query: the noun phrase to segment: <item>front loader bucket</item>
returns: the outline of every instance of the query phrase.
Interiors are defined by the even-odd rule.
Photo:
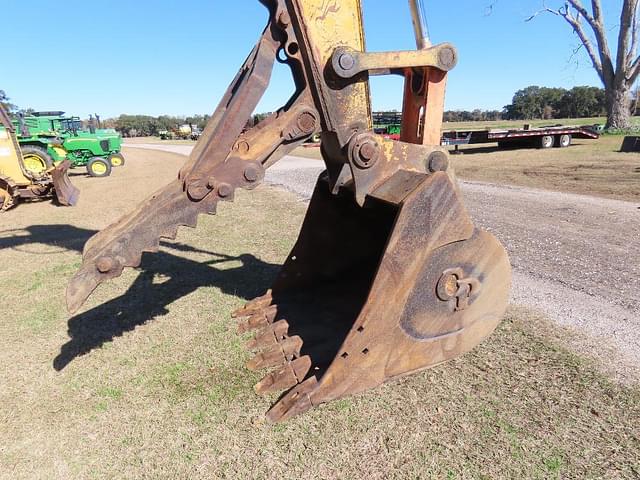
[[[74,206],[77,202],[79,194],[79,189],[72,184],[68,176],[67,172],[70,166],[70,162],[66,160],[55,167],[51,172],[52,181],[54,186],[54,192],[57,200],[60,205],[69,206]]]
[[[474,227],[446,173],[438,173],[426,179],[397,206],[369,197],[364,208],[358,207],[351,192],[344,190],[333,196],[323,175],[318,182],[298,240],[270,291],[234,314],[241,318],[239,331],[258,330],[248,347],[259,352],[247,365],[251,369],[268,368],[272,369],[256,387],[259,393],[287,391],[267,414],[270,421],[282,421],[321,403],[377,386],[389,379],[439,364],[470,350],[495,329],[506,307],[510,283],[510,264],[505,251],[493,236]]]

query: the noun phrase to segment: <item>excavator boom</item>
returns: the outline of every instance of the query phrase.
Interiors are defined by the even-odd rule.
[[[371,388],[393,378],[436,365],[470,350],[494,330],[505,310],[510,284],[510,266],[505,250],[492,235],[475,227],[464,206],[445,152],[439,145],[446,77],[457,61],[457,50],[448,43],[431,46],[423,27],[417,32],[418,50],[380,53],[366,53],[360,0],[260,0],[269,10],[269,22],[259,41],[229,87],[177,179],[140,204],[138,208],[90,239],[84,248],[82,267],[70,282],[67,292],[68,309],[75,312],[100,283],[120,275],[124,268],[138,266],[143,252],[158,251],[160,238],[175,238],[180,226],[195,227],[199,214],[214,213],[220,201],[232,201],[237,188],[253,189],[263,180],[266,169],[313,136],[321,133],[321,149],[326,168],[318,180],[298,239],[270,290],[233,314],[239,321],[239,332],[256,331],[248,347],[256,352],[247,367],[268,371],[255,388],[259,393],[284,392],[266,415],[272,422],[282,421],[324,402]],[[391,74],[405,77],[402,141],[387,140],[373,133],[368,77]],[[289,64],[297,89],[286,105],[249,131],[242,131],[268,85],[275,60]],[[409,1],[413,9],[420,9],[415,0]]]

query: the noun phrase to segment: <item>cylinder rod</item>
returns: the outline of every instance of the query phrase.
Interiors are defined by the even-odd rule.
[[[409,0],[409,2],[416,40],[417,48],[422,49],[428,48],[432,45],[430,40],[424,5],[422,0]]]

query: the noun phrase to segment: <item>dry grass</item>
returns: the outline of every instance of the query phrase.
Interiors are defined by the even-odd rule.
[[[571,148],[546,150],[529,149],[504,150],[491,147],[485,149],[468,147],[461,148],[463,155],[453,156],[453,163],[457,174],[464,179],[516,185],[634,201],[640,200],[640,155],[636,153],[619,153],[623,136],[603,136],[598,141],[577,140]]]
[[[202,217],[198,230],[182,229],[177,242],[166,243],[160,254],[146,256],[141,267],[100,288],[82,313],[70,319],[62,306],[65,283],[79,263],[82,242],[93,229],[109,222],[142,191],[132,194],[124,179],[154,171],[148,183],[164,182],[179,167],[179,156],[133,150],[126,165],[109,185],[79,178],[85,202],[75,209],[56,209],[36,204],[24,205],[0,218],[0,277],[5,315],[0,325],[2,378],[0,389],[0,478],[487,478],[637,478],[640,473],[640,389],[612,384],[591,362],[564,349],[567,334],[531,312],[512,307],[496,333],[472,353],[441,366],[354,397],[331,403],[283,425],[265,425],[261,418],[271,399],[258,398],[251,389],[259,377],[243,368],[248,356],[228,314],[245,300],[265,290],[295,238],[306,207],[292,195],[267,188],[241,194],[235,204],[221,206],[219,215]]]
[[[452,155],[452,163],[459,178],[494,183],[515,185],[633,201],[640,201],[640,153],[619,153],[623,138],[619,136],[604,136],[597,140],[575,140],[571,148],[543,150],[533,148],[525,149],[499,149],[494,145],[465,146],[459,147],[463,155]],[[297,148],[293,155],[320,159],[320,153],[318,148]]]

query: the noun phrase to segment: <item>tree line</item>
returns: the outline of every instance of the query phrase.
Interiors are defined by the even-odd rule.
[[[165,130],[170,130],[184,124],[188,124],[203,131],[210,117],[209,114],[186,116],[188,117],[163,115],[157,117],[145,115],[124,115],[111,119],[107,119],[102,122],[103,126],[107,128],[114,128],[125,137],[133,137],[158,136],[159,132]],[[247,125],[250,127],[258,123],[268,116],[270,113],[260,113],[253,116]]]
[[[607,110],[605,89],[589,86],[578,86],[571,89],[530,86],[515,93],[511,104],[504,107],[504,118],[514,120],[572,118],[578,118],[604,116]]]
[[[590,86],[577,86],[570,89],[533,86],[529,86],[515,92],[512,102],[501,110],[455,110],[445,111],[443,121],[448,122],[460,122],[510,120],[526,120],[594,117],[606,115],[606,97],[604,89]],[[206,114],[198,114],[190,116],[176,116],[164,115],[158,116],[121,114],[118,118],[102,119],[102,125],[107,128],[114,128],[126,137],[147,136],[157,136],[160,131],[172,129],[184,124],[189,124],[203,130],[211,115]],[[33,109],[21,109],[12,104],[4,91],[0,90],[0,102],[4,104],[10,112],[22,111],[28,113]],[[633,94],[632,113],[640,114],[640,109],[636,110],[636,106],[640,106],[638,91]],[[248,125],[251,126],[258,123],[269,114],[261,113],[253,116]]]
[[[604,89],[590,86],[576,86],[571,89],[529,86],[515,92],[510,104],[506,105],[502,110],[479,110],[467,111],[463,110],[445,111],[443,121],[450,122],[490,121],[501,120],[522,120],[578,118],[595,117],[606,115],[606,95]],[[633,102],[631,107],[634,111],[637,102]]]
[[[529,86],[515,92],[512,102],[501,110],[456,110],[444,111],[444,122],[456,122],[551,119],[596,117],[606,115],[606,98],[604,89],[590,86],[577,86],[570,89]],[[117,118],[103,122],[106,126],[114,128],[126,136],[154,136],[161,130],[168,130],[182,124],[189,123],[203,129],[210,115],[196,115],[189,117],[130,115],[121,115]],[[249,123],[249,127],[258,123],[269,114],[263,113],[254,115]]]
[[[502,120],[504,116],[503,112],[498,110],[486,110],[476,109],[472,111],[460,110],[445,111],[443,117],[443,122],[462,122],[485,121],[493,121]]]
[[[163,115],[159,116],[139,115],[131,115],[123,114],[116,118],[103,120],[103,126],[109,128],[114,128],[125,137],[157,136],[160,131],[173,129],[181,125],[188,124],[203,130],[210,117],[209,114],[188,116],[187,117]]]

